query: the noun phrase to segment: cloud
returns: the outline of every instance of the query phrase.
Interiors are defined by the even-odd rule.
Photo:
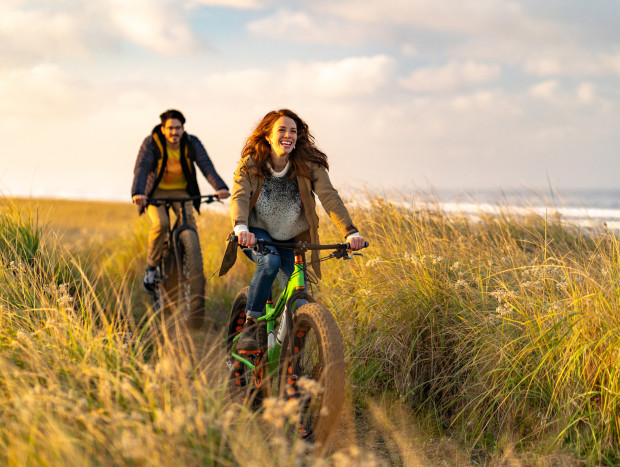
[[[52,2],[41,0],[26,3],[10,2],[0,4],[0,43],[3,51],[5,66],[35,63],[45,59],[88,59],[100,53],[118,51],[123,40],[160,54],[182,54],[190,52],[199,47],[198,39],[190,27],[187,10],[184,5],[172,0],[133,0],[129,2],[118,0],[100,0],[96,2],[86,2],[67,0],[56,0]]]
[[[71,15],[72,11],[55,10],[44,4],[27,8],[21,8],[17,5],[3,2],[0,6],[0,44],[3,51],[4,61],[17,61],[25,55],[29,57],[44,57],[53,53],[62,56],[84,57],[88,55],[88,42],[82,20],[82,15]]]
[[[576,85],[575,88],[569,89],[561,85],[560,81],[556,79],[550,79],[538,83],[530,87],[527,92],[528,96],[539,102],[544,101],[548,108],[554,108],[559,111],[570,109],[574,111],[581,107],[590,107],[602,112],[606,112],[614,106],[614,101],[602,99],[599,95],[597,86],[591,82],[582,82]],[[618,104],[616,101],[615,105],[617,108]]]
[[[572,47],[562,48],[554,50],[546,50],[539,52],[538,56],[524,59],[524,63],[523,68],[525,72],[538,76],[556,76],[560,75],[569,76],[585,76],[600,77],[620,75],[620,54],[615,54],[602,51],[591,51],[575,45]]]
[[[554,99],[557,91],[559,87],[559,81],[556,79],[551,79],[539,83],[529,88],[529,94],[534,97],[550,100]]]
[[[446,0],[439,2],[428,0],[391,0],[389,6],[382,0],[342,0],[336,3],[328,0],[313,1],[312,8],[317,14],[338,17],[343,20],[371,24],[375,27],[391,28],[396,25],[404,25],[413,28],[475,36],[500,36],[507,37],[514,36],[545,37],[557,30],[557,26],[551,22],[528,16],[520,4],[516,1],[496,0]]]
[[[340,60],[307,62],[291,62],[276,70],[264,69],[247,69],[233,72],[213,73],[202,80],[202,87],[211,90],[216,90],[219,96],[228,100],[232,97],[242,100],[254,99],[263,94],[265,100],[273,101],[275,97],[284,101],[303,96],[310,98],[348,99],[354,97],[370,98],[380,92],[392,81],[396,61],[391,57],[384,55],[364,57],[351,57]]]
[[[524,66],[524,70],[528,73],[540,76],[559,75],[562,71],[562,65],[559,59],[555,57],[542,57],[540,58],[532,59],[525,62]]]
[[[590,104],[594,102],[598,99],[596,86],[593,83],[585,82],[579,85],[576,92],[577,97],[580,102],[584,104]]]
[[[261,7],[261,2],[258,0],[193,0],[193,3],[197,5],[212,6],[239,9],[255,9]]]
[[[314,43],[338,45],[351,45],[365,41],[368,37],[368,32],[361,29],[351,22],[342,22],[332,16],[319,16],[307,11],[294,11],[286,9],[279,10],[261,19],[248,24],[248,31],[258,35],[274,38],[285,38],[289,40],[304,43]]]
[[[193,66],[191,70],[178,69],[185,78],[182,87],[171,78],[148,74],[136,77],[126,74],[112,80],[90,76],[73,75],[58,65],[46,63],[7,72],[0,72],[0,111],[9,117],[0,123],[0,139],[12,134],[38,134],[37,140],[31,142],[24,157],[6,166],[5,170],[25,172],[35,169],[37,157],[54,141],[66,147],[54,153],[55,161],[63,167],[76,167],[71,159],[84,156],[85,161],[108,160],[110,169],[100,168],[105,177],[129,177],[139,143],[157,121],[157,117],[166,107],[179,107],[188,117],[187,129],[202,138],[224,174],[231,174],[242,144],[255,122],[269,110],[286,106],[297,111],[325,134],[331,131],[322,124],[340,117],[352,121],[369,113],[366,102],[383,93],[393,73],[394,61],[390,56],[379,56],[351,57],[342,60],[288,63],[281,68],[249,68],[236,71],[213,72]],[[40,164],[40,178],[51,168]],[[5,151],[14,152],[20,144],[5,146]],[[36,183],[49,185],[53,181],[36,179]],[[352,119],[351,111],[354,107],[361,113]],[[114,154],[110,154],[110,142],[114,144]],[[83,147],[89,147],[88,154],[83,154]]]
[[[367,0],[315,1],[225,0],[140,0],[130,3],[113,0],[5,0],[0,3],[0,45],[4,57],[0,69],[0,110],[8,117],[0,121],[3,154],[20,154],[4,164],[1,181],[12,180],[17,170],[29,184],[36,166],[35,187],[75,187],[88,193],[95,176],[117,184],[126,197],[138,146],[164,108],[180,107],[188,117],[187,130],[202,138],[218,169],[229,182],[245,136],[268,110],[289,106],[310,124],[320,146],[329,154],[334,181],[363,180],[393,186],[429,180],[440,186],[492,186],[518,184],[521,179],[546,182],[545,170],[576,170],[569,180],[576,185],[598,182],[598,176],[611,186],[616,183],[611,170],[596,174],[596,168],[616,160],[620,102],[615,79],[620,72],[620,59],[615,42],[583,41],[553,15],[536,15],[533,1],[475,0],[432,2],[428,0]],[[214,25],[225,7],[237,10],[225,12],[217,28],[221,57],[197,55],[204,16]],[[248,44],[240,23],[264,15],[247,26],[255,35]],[[187,51],[190,55],[180,59],[177,53]],[[80,170],[95,172],[85,176]]]
[[[392,187],[430,182],[438,187],[485,187],[517,185],[523,181],[546,184],[546,168],[553,178],[558,169],[579,159],[588,146],[592,159],[600,162],[618,143],[616,127],[620,122],[616,112],[604,114],[597,99],[597,88],[585,81],[562,95],[565,84],[543,81],[523,92],[458,89],[452,93],[392,94],[390,84],[396,78],[395,59],[382,55],[318,62],[294,62],[277,69],[270,67],[206,73],[203,68],[187,74],[185,86],[169,87],[156,76],[138,80],[83,82],[49,63],[10,74],[0,73],[0,106],[10,118],[0,122],[0,136],[5,142],[4,152],[23,155],[18,162],[9,161],[4,165],[0,184],[19,179],[22,186],[48,190],[49,195],[71,186],[72,195],[94,195],[93,178],[112,180],[115,192],[127,200],[133,165],[140,142],[156,122],[158,114],[167,107],[180,107],[188,118],[187,129],[202,139],[224,179],[229,182],[244,139],[260,117],[273,108],[291,107],[308,122],[321,148],[329,155],[334,184],[365,182]],[[564,181],[576,184],[596,179],[593,169],[586,169]],[[586,112],[562,112],[569,97],[575,106],[581,101]],[[23,150],[23,138],[9,137],[18,134],[36,135]],[[40,158],[40,154],[51,154],[49,163]],[[26,107],[38,114],[25,114]],[[21,106],[21,114],[12,113]]]
[[[562,22],[561,7],[542,7],[531,2],[512,0],[447,0],[440,2],[429,0],[391,0],[388,8],[383,0],[316,0],[310,3],[299,3],[299,9],[276,10],[248,26],[253,33],[272,38],[281,38],[295,42],[355,46],[380,43],[385,46],[400,47],[404,56],[430,57],[434,60],[440,57],[453,61],[495,62],[520,68],[524,73],[539,76],[612,76],[620,74],[620,56],[617,52],[618,42],[588,39],[597,35],[597,25],[604,23],[604,7],[594,12],[588,9],[589,21]]]
[[[22,68],[0,73],[0,108],[4,114],[9,115],[14,119],[19,118],[48,118],[56,115],[60,116],[72,115],[76,111],[88,109],[89,105],[93,100],[88,99],[88,94],[82,85],[59,67],[52,64],[43,63],[27,68]]]
[[[343,98],[358,96],[371,96],[383,88],[390,80],[396,64],[391,57],[383,55],[368,57],[353,57],[331,62],[319,62],[307,64],[296,62],[287,67],[290,81],[297,92],[311,93],[319,96]]]
[[[173,0],[161,0],[157,1],[149,0],[108,0],[110,4],[109,14],[113,25],[117,27],[121,36],[148,49],[164,54],[186,54],[197,46],[197,42],[189,25],[183,15],[184,9]]]
[[[407,77],[400,80],[402,86],[407,89],[416,92],[447,92],[452,91],[470,86],[490,83],[498,80],[501,74],[501,67],[496,64],[486,64],[473,62],[471,61],[462,63],[453,61],[442,66],[421,68],[414,71]]]

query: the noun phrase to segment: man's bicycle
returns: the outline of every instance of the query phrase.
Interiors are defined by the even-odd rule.
[[[204,313],[205,280],[201,250],[197,230],[188,223],[185,203],[198,199],[203,203],[208,204],[218,200],[218,196],[214,194],[194,197],[174,198],[148,198],[147,203],[156,206],[165,206],[169,217],[172,206],[178,203],[180,207],[180,214],[173,225],[170,224],[166,237],[160,267],[160,275],[156,278],[154,290],[151,294],[153,299],[153,307],[155,311],[174,311],[176,307],[181,312],[181,316],[190,324],[197,326],[203,322]]]
[[[248,291],[249,287],[242,289],[235,298],[232,306],[227,335],[227,364],[231,372],[229,383],[233,395],[255,407],[259,407],[263,398],[275,394],[289,400],[293,398],[298,402],[296,428],[302,437],[320,445],[325,442],[340,413],[345,391],[345,367],[342,335],[332,314],[306,291],[305,271],[306,267],[305,254],[308,250],[333,250],[326,258],[352,259],[348,251],[350,245],[346,243],[327,245],[310,244],[305,242],[285,243],[258,239],[254,249],[262,254],[275,254],[267,246],[295,249],[294,271],[275,304],[270,298],[266,304],[265,315],[257,320],[257,338],[260,350],[252,351],[237,350],[236,344],[244,324]]]

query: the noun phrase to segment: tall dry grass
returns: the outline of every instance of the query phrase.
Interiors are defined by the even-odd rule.
[[[556,217],[517,216],[507,208],[498,216],[482,216],[479,221],[447,215],[436,205],[409,203],[368,195],[366,204],[353,208],[355,221],[372,245],[360,259],[325,263],[323,282],[314,287],[317,297],[335,313],[346,340],[349,402],[343,414],[347,442],[325,458],[309,458],[305,444],[283,436],[281,415],[254,413],[230,403],[226,397],[221,328],[234,293],[249,282],[254,267],[241,256],[234,269],[221,279],[216,274],[230,227],[226,214],[207,210],[198,219],[206,276],[209,323],[201,330],[189,332],[178,322],[164,323],[153,314],[139,286],[144,266],[147,220],[137,221],[132,229],[68,251],[38,224],[34,213],[5,209],[0,220],[0,308],[0,411],[5,424],[0,430],[0,464],[57,464],[69,458],[79,463],[151,464],[298,465],[314,463],[341,464],[448,465],[521,463],[527,465],[613,464],[619,460],[618,377],[618,240],[612,232],[581,232]],[[322,239],[330,241],[340,238],[330,221],[322,218]]]
[[[498,216],[482,215],[478,222],[466,217],[448,216],[438,206],[395,203],[382,197],[372,197],[367,207],[357,209],[354,216],[372,245],[349,272],[349,264],[330,267],[324,282],[325,298],[345,328],[350,376],[355,396],[362,400],[368,395],[395,394],[419,417],[430,421],[439,434],[454,436],[476,461],[493,462],[510,450],[523,460],[536,453],[538,463],[558,456],[565,461],[581,459],[593,464],[620,463],[620,374],[620,332],[618,270],[619,247],[617,235],[610,231],[586,232],[563,222],[560,217],[516,216],[506,206]]]
[[[190,330],[174,316],[164,320],[143,303],[144,294],[138,291],[144,261],[143,248],[145,225],[138,224],[135,232],[103,243],[94,249],[90,243],[76,256],[48,236],[31,210],[5,203],[0,211],[0,420],[0,465],[351,465],[376,465],[373,455],[346,448],[327,457],[315,457],[312,446],[289,434],[293,414],[275,400],[259,414],[229,401],[222,329],[212,322],[197,330]],[[233,293],[234,278],[209,287],[225,297]],[[202,241],[209,241],[217,228],[225,229],[224,221],[202,230]],[[225,243],[219,238],[220,251],[212,255],[221,258]],[[220,306],[227,300],[215,298],[208,303]],[[216,259],[208,257],[204,265],[208,269]],[[242,280],[244,267],[241,263],[239,275]]]

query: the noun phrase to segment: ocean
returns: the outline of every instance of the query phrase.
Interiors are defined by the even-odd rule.
[[[519,214],[534,213],[543,216],[555,216],[560,215],[563,220],[588,228],[620,230],[620,190],[610,189],[571,190],[561,191],[542,191],[520,189],[516,190],[440,190],[436,191],[436,198],[445,212],[456,212],[474,216],[484,213],[497,213],[504,209]]]

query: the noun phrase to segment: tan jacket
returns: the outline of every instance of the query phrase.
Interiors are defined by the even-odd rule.
[[[331,183],[326,169],[315,163],[308,163],[311,179],[297,175],[297,179],[305,215],[310,229],[298,236],[297,240],[303,240],[312,243],[320,243],[318,232],[319,218],[316,212],[316,202],[314,196],[316,194],[325,210],[341,232],[344,238],[358,230],[353,224],[347,209],[337,191]],[[248,225],[249,214],[256,203],[262,187],[263,176],[254,174],[255,161],[250,157],[241,158],[234,175],[230,209],[233,226],[242,225]],[[312,251],[311,255],[312,267],[317,277],[321,277],[318,251]]]

